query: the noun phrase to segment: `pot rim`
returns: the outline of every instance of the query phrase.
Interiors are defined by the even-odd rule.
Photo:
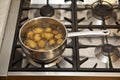
[[[20,29],[19,34],[19,40],[23,47],[27,48],[29,50],[36,52],[47,52],[52,51],[59,48],[60,46],[64,44],[67,39],[68,33],[66,28],[64,24],[57,19],[56,18],[48,17],[35,17],[37,18],[33,18],[25,22]],[[25,25],[34,20],[38,20],[39,19],[51,19],[56,21],[64,27],[66,35],[65,36],[64,40],[59,46],[52,48],[48,50],[37,50],[27,47],[23,42],[21,38],[21,33],[22,29],[26,26]]]

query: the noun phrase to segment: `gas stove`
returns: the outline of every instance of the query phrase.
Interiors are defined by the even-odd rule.
[[[59,3],[53,0],[44,0],[40,2],[38,1],[40,0],[21,0],[18,15],[16,27],[13,38],[13,43],[11,47],[11,55],[9,64],[8,75],[45,75],[50,76],[48,75],[56,76],[56,75],[60,76],[60,75],[64,76],[64,75],[68,76],[72,75],[73,76],[81,76],[79,75],[86,76],[119,76],[120,72],[120,20],[120,6],[118,2],[119,1],[111,0],[111,2],[108,0],[96,0],[90,3],[86,3],[85,1],[77,0],[63,0]],[[55,18],[61,21],[66,27],[69,33],[70,32],[74,32],[78,31],[82,32],[87,31],[108,30],[112,33],[111,34],[107,36],[87,36],[68,38],[67,41],[67,45],[64,52],[63,53],[60,57],[53,61],[49,63],[45,64],[39,64],[41,63],[35,61],[27,55],[24,52],[19,42],[18,36],[19,30],[24,23],[29,20],[36,17],[47,17],[45,16]]]

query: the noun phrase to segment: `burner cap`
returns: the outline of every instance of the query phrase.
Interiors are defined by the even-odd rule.
[[[55,12],[54,13],[54,8],[53,7],[49,5],[47,5],[43,6],[40,10],[41,17],[42,16],[52,17],[53,16]]]
[[[108,53],[110,53],[114,51],[115,47],[113,45],[109,44],[104,44],[102,47],[103,52]]]
[[[98,19],[102,19],[103,18],[107,19],[111,17],[113,12],[112,5],[109,3],[105,1],[102,1],[101,5],[99,1],[98,1],[92,4],[92,8],[93,16],[97,18]]]
[[[112,14],[112,10],[111,7],[110,7],[106,5],[96,5],[93,10],[94,10],[94,13],[99,16],[103,16],[104,17]]]
[[[101,61],[105,63],[109,63],[108,53],[109,55],[110,53],[110,57],[112,62],[117,62],[115,61],[119,60],[120,53],[118,49],[114,46],[110,44],[106,44],[102,45],[99,45],[99,46],[95,48],[95,56]]]

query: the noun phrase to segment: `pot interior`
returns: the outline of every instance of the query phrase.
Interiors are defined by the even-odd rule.
[[[67,32],[65,27],[62,23],[55,19],[51,18],[36,18],[32,19],[26,22],[22,27],[20,31],[19,36],[20,41],[24,47],[26,47],[28,49],[35,51],[43,51],[55,49],[62,45],[65,41],[66,40],[66,36]],[[50,42],[51,39],[54,39],[54,41],[56,41],[54,45],[56,46],[53,46],[53,45],[49,47],[48,44],[46,44],[47,48],[46,49],[42,49],[42,48],[38,50],[38,49],[28,47],[25,43],[25,42],[27,35],[26,34],[31,30],[35,29],[36,27],[43,28],[43,32],[42,32],[38,34],[43,35],[45,32],[44,28],[45,29],[48,27],[52,26],[51,30],[52,28],[51,33],[52,33],[54,29],[57,29],[62,36],[62,42],[58,45],[56,47],[57,41],[58,40],[53,38],[56,38],[57,36],[57,34],[53,35],[53,36],[50,40],[46,40],[42,38],[43,40],[44,42],[45,40],[45,44],[46,43]],[[49,33],[51,32],[46,32]],[[32,40],[34,39],[29,39]],[[48,36],[47,34],[46,36]],[[34,34],[34,31],[33,32]]]

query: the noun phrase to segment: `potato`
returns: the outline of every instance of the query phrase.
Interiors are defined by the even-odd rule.
[[[25,44],[30,48],[36,48],[37,47],[37,43],[32,40],[29,40],[29,39],[25,41]]]
[[[33,41],[39,41],[41,39],[40,34],[35,34],[33,39],[35,40]]]
[[[52,40],[49,40],[49,44],[50,46],[55,44],[55,40],[54,39],[50,39]]]
[[[38,27],[36,28],[34,28],[33,31],[34,33],[38,33],[38,34],[43,32],[43,29]]]
[[[29,31],[27,34],[27,38],[28,38],[32,39],[34,34],[32,31]]]
[[[53,34],[51,33],[43,33],[42,36],[44,39],[49,40],[52,38],[53,38]]]
[[[40,40],[39,42],[38,40],[38,45],[40,48],[44,48],[46,46],[46,42],[44,40]]]
[[[53,30],[53,34],[55,34],[55,35],[59,33],[58,30]]]
[[[59,45],[63,42],[63,39],[58,39],[57,42],[58,46]]]
[[[51,27],[48,27],[44,30],[47,32],[51,32],[52,31]]]
[[[55,35],[56,40],[57,39],[61,39],[62,38],[62,34],[58,33],[59,34]]]

